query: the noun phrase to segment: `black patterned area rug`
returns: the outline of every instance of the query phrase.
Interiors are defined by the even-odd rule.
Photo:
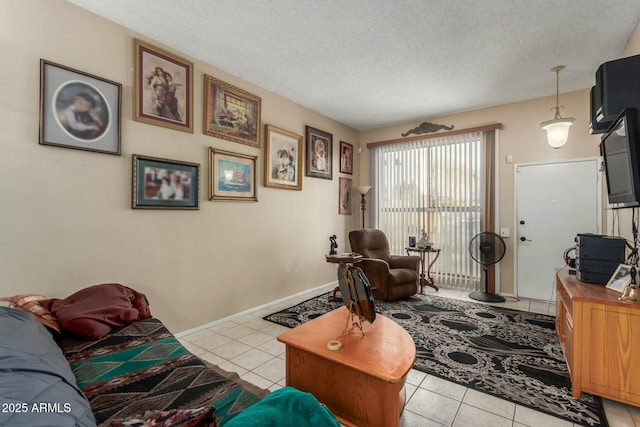
[[[430,295],[416,295],[407,299],[393,302],[375,302],[377,312],[401,325],[412,337],[416,346],[415,369],[494,396],[585,426],[607,426],[601,399],[583,392],[580,399],[572,399],[569,375],[559,342],[555,334],[555,318],[551,316],[514,310]],[[264,317],[268,321],[292,328],[341,306],[342,301],[329,302],[330,292]]]

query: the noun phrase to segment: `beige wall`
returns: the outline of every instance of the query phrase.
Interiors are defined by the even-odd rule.
[[[340,139],[357,145],[358,132],[308,110],[281,97],[191,58],[194,62],[194,134],[190,134],[132,121],[132,38],[140,36],[61,0],[4,0],[0,23],[0,53],[3,65],[0,148],[0,296],[34,291],[52,297],[64,297],[85,286],[112,281],[126,284],[148,295],[154,313],[175,333],[301,291],[336,281],[335,266],[323,260],[329,248],[328,236],[336,232],[341,250],[347,250],[346,232],[360,224],[357,204],[351,217],[338,215],[338,162],[334,162],[333,181],[303,177],[303,192],[266,188],[262,184],[262,150],[202,135],[203,73],[210,74],[262,97],[262,122],[304,135],[305,124],[333,133],[335,159]],[[122,83],[122,157],[40,145],[38,141],[39,91],[39,62],[42,58]],[[131,210],[131,157],[132,153],[201,163],[201,207],[199,211]],[[259,156],[258,203],[207,201],[208,147]],[[356,158],[354,178],[359,174]],[[185,57],[168,46],[161,46]]]

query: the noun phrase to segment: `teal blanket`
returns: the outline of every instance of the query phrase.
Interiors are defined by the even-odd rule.
[[[251,406],[224,424],[225,427],[244,427],[248,426],[257,427],[302,427],[306,426],[313,427],[340,427],[339,423],[330,411],[315,398],[312,394],[303,392],[290,387],[286,387],[275,391]]]

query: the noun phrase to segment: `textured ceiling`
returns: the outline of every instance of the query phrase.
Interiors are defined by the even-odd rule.
[[[589,88],[595,84],[594,72],[602,62],[619,58],[640,17],[640,2],[636,0],[344,0],[67,0],[77,5],[162,43],[181,53],[189,55],[271,91],[358,130],[363,130],[546,96],[555,94],[555,74],[548,70],[562,63],[566,68],[560,75],[560,93]]]

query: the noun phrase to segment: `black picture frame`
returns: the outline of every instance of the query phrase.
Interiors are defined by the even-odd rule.
[[[332,134],[306,125],[306,167],[305,176],[332,180],[333,175],[333,160],[332,162],[333,153]]]
[[[199,210],[200,164],[146,156],[134,154],[132,158],[132,209],[171,209],[194,210]]]

